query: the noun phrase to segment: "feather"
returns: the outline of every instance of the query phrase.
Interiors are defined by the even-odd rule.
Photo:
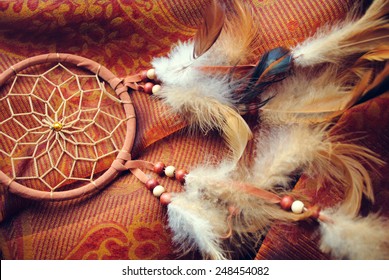
[[[306,40],[292,49],[292,54],[294,59],[294,63],[298,66],[311,66],[328,62],[340,64],[345,59],[353,55],[360,55],[380,45],[389,44],[389,36],[388,32],[389,24],[387,16],[389,12],[389,1],[385,0],[375,0],[361,18],[357,20],[352,19],[356,17],[352,15],[344,22],[340,24],[321,28],[313,37]]]
[[[358,100],[357,104],[359,104],[378,96],[384,93],[388,92],[389,86],[389,62],[386,62],[386,64],[383,70],[378,74],[376,76],[373,81],[368,85],[360,95],[361,96]]]
[[[353,143],[340,142],[339,137],[328,137],[324,146],[318,151],[318,155],[311,168],[307,170],[307,174],[315,174],[320,185],[326,184],[344,191],[345,197],[340,208],[343,213],[354,216],[358,214],[361,204],[363,195],[372,202],[374,202],[373,188],[370,173],[374,172],[378,166],[382,166],[385,163],[377,157],[379,156],[367,148]]]
[[[377,73],[370,68],[362,70],[359,78],[351,73],[342,73],[340,78],[336,66],[329,66],[319,72],[307,73],[299,71],[278,84],[264,94],[263,98],[268,101],[261,109],[261,114],[262,118],[271,119],[273,123],[292,122],[299,122],[314,123],[327,122],[342,114],[348,109],[357,104],[359,104],[386,92],[388,87],[389,66],[385,66],[382,70]],[[356,83],[351,87],[350,83]]]
[[[286,74],[287,71],[289,71],[291,64],[291,57],[288,50],[281,48],[277,48],[265,53],[259,61],[252,74],[248,80],[247,85],[243,85],[241,91],[238,90],[239,97],[238,98],[238,103],[242,104],[249,104],[270,85],[281,80],[280,74]]]
[[[210,5],[206,8],[204,16],[204,21],[197,31],[194,37],[193,59],[199,57],[209,50],[215,42],[219,36],[224,24],[225,18],[225,14],[224,10],[219,3],[215,0],[213,0]]]
[[[216,197],[212,197],[209,191],[217,181],[228,181],[236,165],[228,161],[220,164],[217,168],[205,165],[194,169],[185,177],[185,192],[173,195],[172,201],[168,206],[169,226],[173,232],[173,242],[178,245],[179,249],[184,252],[193,249],[197,249],[202,253],[203,258],[218,259],[225,259],[227,255],[223,248],[222,242],[222,238],[228,230],[227,219],[228,213],[227,209],[221,205]]]
[[[360,209],[363,194],[370,200],[374,202],[373,188],[370,173],[375,171],[377,167],[383,165],[383,161],[378,158],[376,154],[367,148],[353,143],[341,142],[341,137],[330,136],[328,130],[329,124],[313,125],[301,124],[288,124],[274,127],[260,131],[255,160],[251,182],[267,190],[274,191],[274,188],[281,188],[287,190],[294,176],[304,174],[317,179],[318,188],[326,184],[344,191],[345,195],[344,203],[341,207],[342,211],[351,215],[357,214]]]
[[[281,187],[286,190],[289,189],[294,175],[301,173],[314,160],[318,150],[323,144],[326,132],[326,126],[318,127],[313,127],[303,124],[287,124],[289,125],[271,126],[268,129],[262,128],[257,137],[255,161],[253,167],[253,177],[252,182],[264,189],[268,190],[272,190],[276,187]]]
[[[337,72],[336,68],[332,67],[320,71],[310,72],[297,71],[294,75],[290,76],[281,82],[275,85],[264,93],[262,98],[269,101],[261,109],[260,116],[268,122],[273,124],[282,123],[304,122],[307,123],[319,123],[325,121],[329,121],[334,117],[342,113],[345,107],[350,98],[350,87],[344,85],[336,78]]]
[[[232,106],[229,102],[229,99],[222,94],[223,86],[228,95],[228,89],[227,84],[221,81],[208,78],[208,83],[199,83],[190,88],[174,86],[164,86],[158,95],[168,104],[173,112],[181,115],[186,119],[193,129],[199,128],[204,133],[214,129],[220,132],[232,152],[232,158],[237,161],[241,156],[248,142],[252,136],[251,130],[245,121]],[[202,88],[207,87],[209,92]],[[206,95],[199,94],[203,92],[208,94]]]
[[[234,110],[228,107],[221,105],[216,105],[215,103],[215,108],[219,108],[218,109],[222,115],[224,120],[221,124],[222,137],[225,141],[232,152],[232,160],[238,161],[242,156],[248,142],[248,141],[252,139],[252,133],[249,127],[243,118]]]
[[[181,250],[192,247],[200,249],[204,257],[220,259],[228,258],[231,248],[240,248],[242,240],[246,242],[257,242],[274,220],[295,221],[308,217],[305,215],[298,215],[284,211],[273,201],[269,201],[268,198],[275,195],[265,191],[254,185],[243,184],[244,176],[234,162],[226,161],[215,167],[206,165],[195,168],[186,176],[185,193],[177,195],[169,205],[169,218],[174,234],[173,240],[175,240],[180,244],[185,244]],[[178,209],[176,199],[185,197]],[[172,215],[170,207],[178,212]],[[224,248],[228,245],[229,251]]]
[[[209,202],[198,198],[198,197],[193,200],[188,193],[181,193],[172,198],[172,202],[168,206],[168,224],[173,233],[172,241],[178,248],[183,253],[197,249],[202,253],[203,258],[218,259],[225,259],[225,255],[221,245],[221,241],[220,236],[227,227],[220,224],[225,220],[225,216]],[[223,227],[220,230],[220,225]]]
[[[198,128],[204,132],[214,129],[219,130],[232,152],[232,157],[236,161],[240,158],[247,143],[251,138],[251,130],[236,110],[236,97],[233,92],[239,85],[239,80],[231,79],[230,73],[216,73],[212,75],[202,69],[209,67],[222,65],[231,66],[230,62],[237,59],[237,55],[243,54],[250,56],[249,48],[253,40],[253,17],[247,17],[250,13],[248,8],[238,2],[234,4],[237,9],[236,14],[231,15],[222,22],[226,22],[220,36],[209,36],[205,34],[216,34],[217,26],[223,26],[213,22],[212,15],[221,13],[221,8],[216,2],[212,2],[212,8],[205,16],[205,23],[195,38],[193,42],[180,43],[169,53],[167,57],[155,58],[152,63],[158,78],[163,84],[162,90],[158,93],[158,97],[169,106],[173,112],[183,115],[189,122],[192,128]],[[243,43],[234,54],[226,52],[224,48],[226,38],[230,38],[239,34],[238,41]],[[246,31],[241,34],[236,30],[236,23],[243,23]],[[203,38],[208,38],[204,42],[212,42],[213,47],[209,50],[205,47],[211,44],[197,42]],[[196,58],[191,55],[194,51]]]
[[[223,63],[224,65],[233,66],[239,64],[255,63],[258,53],[258,48],[260,38],[258,28],[259,23],[256,15],[250,6],[242,3],[242,1],[236,0],[232,2],[232,12],[227,14],[222,31],[214,46],[210,51],[212,55],[222,57]]]
[[[375,259],[373,260],[389,259],[389,224],[387,220],[375,214],[371,214],[366,217],[355,217],[344,214],[338,211],[334,213],[327,213],[327,215],[331,218],[332,222],[324,223],[320,223],[320,229],[321,235],[320,248],[324,253],[329,253],[334,257],[340,259],[353,259],[360,260]]]

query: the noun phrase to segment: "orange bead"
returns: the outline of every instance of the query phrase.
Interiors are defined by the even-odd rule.
[[[161,204],[166,206],[167,205],[170,203],[172,198],[171,193],[166,192],[164,193],[159,197],[160,201]]]
[[[149,82],[147,82],[144,86],[144,92],[148,94],[152,94],[152,89],[154,85],[153,83]]]
[[[177,170],[175,173],[175,179],[182,183],[186,182],[185,181],[185,176],[189,173],[185,170]]]
[[[286,195],[282,197],[280,203],[281,208],[285,210],[290,210],[292,205],[294,201],[293,197],[289,196],[290,195]]]
[[[311,217],[315,219],[318,219],[320,215],[321,208],[318,206],[311,206],[313,207],[309,207],[308,209],[311,213]]]
[[[157,162],[154,166],[154,167],[153,171],[158,174],[160,175],[164,174],[164,172],[165,164],[162,162]]]
[[[148,180],[145,184],[147,189],[152,190],[158,185],[159,185],[158,181],[156,179],[152,178]]]

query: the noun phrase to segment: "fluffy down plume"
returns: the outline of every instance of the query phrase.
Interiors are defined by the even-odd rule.
[[[336,212],[333,214],[329,213],[328,215],[332,220],[332,222],[324,223],[320,223],[321,239],[320,248],[323,252],[331,254],[334,258],[345,259],[365,260],[370,259],[378,260],[383,259],[389,259],[389,224],[387,220],[374,214],[371,214],[366,217],[356,217],[345,215],[340,212]]]
[[[226,221],[226,213],[215,207],[208,201],[200,199],[195,194],[195,197],[186,193],[176,194],[172,201],[168,206],[168,224],[173,233],[173,242],[182,253],[193,251],[196,249],[200,251],[204,259],[225,259],[225,253],[221,245],[220,234],[228,227],[222,223]]]
[[[371,5],[363,16],[359,19],[355,19],[354,15],[349,16],[344,22],[337,25],[327,26],[319,29],[313,37],[296,46],[292,51],[295,64],[301,66],[311,66],[327,62],[340,63],[352,55],[360,55],[380,45],[384,45],[389,43],[389,33],[388,35],[389,22],[387,16],[389,12],[389,0],[375,0]]]
[[[207,189],[211,187],[218,181],[229,181],[234,168],[234,164],[226,163],[216,168],[200,167],[189,173],[186,177],[185,192],[181,193],[175,194],[171,202],[168,206],[169,226],[173,232],[173,241],[183,253],[189,250],[198,249],[204,258],[217,259],[226,259],[226,253],[223,248],[221,237],[226,234],[228,229],[227,220],[228,212],[223,204],[218,203],[217,199],[211,197]]]
[[[294,175],[299,174],[314,161],[318,151],[323,145],[323,140],[326,134],[325,126],[315,127],[304,124],[289,124],[291,125],[273,126],[267,129],[261,129],[257,137],[257,145],[255,161],[253,168],[253,182],[265,189],[272,190],[275,186],[286,188],[291,187],[290,184]]]

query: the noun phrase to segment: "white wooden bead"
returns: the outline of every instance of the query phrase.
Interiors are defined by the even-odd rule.
[[[175,176],[175,167],[173,166],[167,166],[164,171],[166,176],[168,177],[172,177],[171,178]]]
[[[148,71],[147,69],[146,75],[149,79],[154,80],[156,78],[155,69],[149,69]]]
[[[155,197],[159,197],[166,191],[164,187],[160,185],[157,185],[153,190],[153,194]]]
[[[292,203],[291,208],[292,212],[296,214],[300,214],[303,213],[304,209],[304,203],[301,201],[297,200]]]
[[[155,84],[152,88],[152,92],[153,94],[157,94],[161,89],[161,86],[157,84],[156,86]]]

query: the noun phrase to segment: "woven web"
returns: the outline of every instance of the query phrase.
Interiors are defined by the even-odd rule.
[[[106,88],[98,76],[77,68],[58,63],[45,72],[42,66],[33,67],[27,72],[19,73],[3,87],[2,91],[7,93],[0,95],[0,148],[1,170],[11,178],[28,187],[51,192],[73,188],[78,184],[93,182],[100,173],[108,168],[121,148],[125,139],[126,121],[125,113],[120,100],[115,95],[110,87]]]

